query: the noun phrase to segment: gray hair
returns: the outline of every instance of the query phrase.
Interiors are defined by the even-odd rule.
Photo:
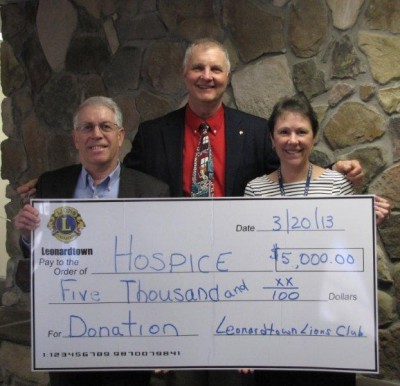
[[[195,47],[200,46],[206,48],[219,48],[223,53],[225,57],[226,61],[227,69],[228,73],[230,73],[231,65],[229,57],[229,54],[226,48],[223,44],[216,40],[211,38],[202,38],[196,40],[190,44],[188,48],[186,50],[183,62],[183,70],[186,71],[189,60]]]
[[[94,96],[90,97],[81,103],[77,109],[73,117],[73,127],[76,128],[78,124],[78,115],[81,109],[88,106],[102,106],[110,109],[115,115],[116,125],[120,128],[122,128],[123,122],[123,115],[121,110],[117,104],[113,99],[103,96]]]

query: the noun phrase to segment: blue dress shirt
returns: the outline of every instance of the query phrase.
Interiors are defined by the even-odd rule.
[[[112,198],[117,198],[119,193],[119,186],[121,167],[119,161],[117,166],[101,183],[95,186],[93,179],[84,167],[83,167],[80,175],[78,179],[73,198],[89,198],[93,199]]]

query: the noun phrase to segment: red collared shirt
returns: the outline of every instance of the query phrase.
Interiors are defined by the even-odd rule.
[[[205,120],[197,116],[187,105],[185,116],[185,127],[183,153],[183,190],[185,196],[190,196],[191,192],[192,176],[195,152],[199,141],[200,135],[198,129],[201,123],[205,121],[210,126],[211,130],[210,140],[213,157],[214,169],[214,197],[221,197],[225,195],[225,167],[226,161],[225,157],[226,153],[225,148],[225,129],[224,110],[222,105],[214,115]]]

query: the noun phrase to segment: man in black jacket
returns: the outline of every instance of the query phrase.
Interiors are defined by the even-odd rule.
[[[69,166],[58,170],[47,172],[41,175],[36,185],[36,198],[80,198],[84,199],[109,198],[158,197],[165,197],[169,195],[169,190],[167,185],[153,177],[121,165],[118,158],[120,148],[124,138],[124,129],[122,123],[122,114],[119,108],[112,99],[103,97],[92,97],[83,102],[79,107],[74,117],[74,126],[72,137],[80,158],[81,164]],[[151,372],[141,371],[112,372],[102,371],[92,371],[90,372],[50,372],[51,386],[148,386],[150,382]],[[22,235],[21,244],[25,256],[29,257],[30,232],[39,225],[39,212],[28,203],[19,212],[15,219],[15,225]]]

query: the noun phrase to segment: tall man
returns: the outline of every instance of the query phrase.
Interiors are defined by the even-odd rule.
[[[195,155],[200,136],[199,127],[203,121],[211,128],[209,135],[213,159],[213,172],[214,196],[243,196],[246,184],[253,178],[277,169],[278,163],[271,146],[266,120],[222,105],[222,98],[228,84],[230,75],[230,63],[228,53],[223,45],[213,39],[200,39],[189,46],[184,57],[183,68],[183,77],[188,93],[188,103],[185,107],[161,117],[141,124],[132,145],[132,151],[124,158],[124,164],[154,176],[169,184],[171,196],[192,196],[192,182]],[[169,373],[170,384],[174,386],[237,386],[251,383],[250,377],[233,371],[184,371]],[[342,161],[335,164],[335,169],[347,175],[349,179],[356,181],[362,179],[362,170],[358,161]]]
[[[204,120],[211,128],[210,136],[214,165],[214,196],[243,196],[245,187],[251,179],[276,169],[278,163],[271,146],[266,120],[222,105],[222,98],[228,84],[230,75],[230,63],[228,53],[223,45],[213,39],[200,39],[189,46],[184,57],[183,76],[188,93],[188,103],[185,107],[161,117],[141,124],[133,142],[131,151],[124,159],[124,165],[143,171],[160,179],[169,184],[172,196],[191,196],[191,183],[195,152],[200,135],[198,131],[199,126]],[[362,170],[358,161],[339,161],[334,165],[334,169],[346,174],[354,183],[362,178]]]
[[[74,117],[72,137],[80,158],[81,164],[71,166],[45,173],[39,177],[36,187],[36,198],[111,198],[150,197],[165,197],[169,195],[169,190],[167,185],[160,181],[139,171],[128,169],[119,163],[119,150],[122,144],[125,132],[122,123],[122,114],[118,106],[112,99],[104,97],[92,97],[83,102],[79,107]],[[51,386],[149,386],[151,372],[94,372],[50,372]],[[27,203],[19,212],[15,219],[15,226],[21,231],[24,254],[29,257],[29,249],[25,247],[30,243],[30,232],[39,225],[39,215],[36,209]]]

